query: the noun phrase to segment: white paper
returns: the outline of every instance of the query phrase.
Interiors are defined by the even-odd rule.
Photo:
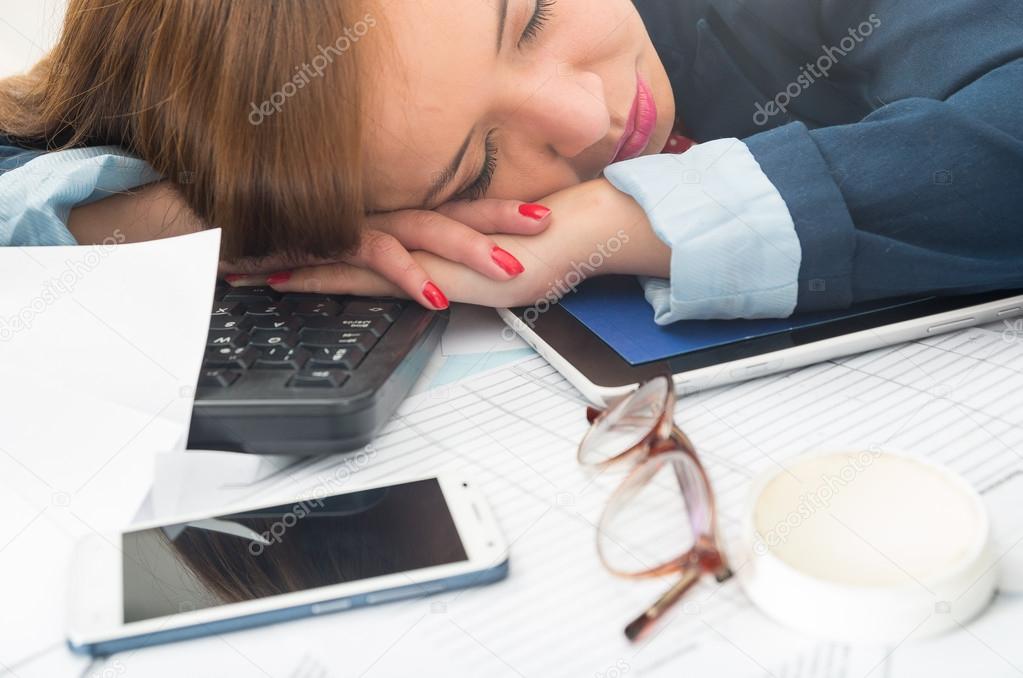
[[[204,350],[219,252],[219,230],[141,244],[86,247],[0,248],[0,437],[0,596],[5,610],[0,620],[0,663],[12,666],[48,647],[63,647],[67,576],[71,546],[82,535],[116,529],[127,524],[151,485],[155,453],[182,447],[186,439],[194,391]]]
[[[455,304],[451,307],[449,323],[442,337],[442,351],[445,356],[452,356],[513,350],[528,348],[527,344],[504,323],[494,309],[485,307],[466,304]]]
[[[137,516],[135,522],[170,519],[209,512],[214,513],[236,503],[241,503],[254,492],[253,486],[280,474],[287,468],[309,463],[309,459],[279,455],[258,455],[230,452],[190,450],[157,454],[154,478],[147,512]]]
[[[498,584],[114,656],[131,675],[212,675],[293,677],[358,676],[603,676],[610,677],[699,675],[804,678],[903,676],[1008,676],[1023,665],[1023,645],[1017,642],[1023,599],[1000,594],[991,610],[959,631],[928,642],[856,647],[795,634],[768,620],[746,600],[734,579],[722,585],[704,579],[643,644],[629,644],[622,635],[624,625],[665,590],[673,579],[619,580],[601,569],[594,550],[596,518],[621,475],[611,471],[595,478],[577,466],[574,450],[586,428],[584,409],[558,374],[539,357],[530,360],[407,400],[371,449],[360,454],[321,459],[253,484],[246,501],[285,499],[322,488],[337,491],[363,483],[427,475],[450,469],[474,476],[493,507],[511,545],[511,576]],[[947,464],[985,494],[1023,470],[1023,420],[1017,367],[1023,363],[1023,344],[1005,342],[999,334],[974,328],[680,398],[675,417],[697,446],[715,488],[727,541],[733,541],[751,477],[805,451],[847,445],[897,447]]]

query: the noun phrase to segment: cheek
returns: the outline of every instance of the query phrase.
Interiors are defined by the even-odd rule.
[[[659,144],[654,152],[658,152],[667,141],[674,127],[676,114],[676,108],[673,89],[670,80],[652,44],[644,61],[645,70],[648,81],[654,93],[655,100],[658,110],[658,122],[653,141]]]
[[[562,160],[547,158],[538,161],[506,162],[502,176],[496,177],[486,197],[491,198],[527,201],[536,201],[563,189],[573,186],[592,177],[580,177],[574,169]]]
[[[632,0],[558,0],[555,11],[574,44],[590,59],[599,59],[601,54],[606,56],[636,53],[644,42],[648,42],[646,30]]]

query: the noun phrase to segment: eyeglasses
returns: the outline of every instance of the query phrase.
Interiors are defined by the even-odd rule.
[[[610,497],[598,524],[597,549],[601,562],[613,574],[629,578],[653,577],[681,573],[679,581],[624,629],[628,640],[637,640],[707,572],[721,582],[729,578],[732,573],[718,544],[715,503],[707,475],[690,441],[674,422],[674,390],[670,377],[659,376],[643,384],[635,391],[604,411],[589,407],[586,414],[592,425],[579,445],[578,460],[583,466],[598,469],[631,466],[631,470]]]

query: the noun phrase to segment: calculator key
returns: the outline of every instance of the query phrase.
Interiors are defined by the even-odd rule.
[[[298,335],[293,331],[286,328],[280,329],[257,329],[252,331],[249,343],[254,346],[265,347],[283,346],[292,347],[296,345]]]
[[[262,349],[262,353],[256,361],[255,368],[272,369],[301,369],[310,358],[310,354],[304,349],[281,346]]]
[[[276,302],[261,302],[246,305],[245,315],[250,317],[259,316],[277,317],[283,314],[286,309]]]
[[[248,318],[247,321],[251,323],[252,327],[259,330],[264,330],[297,331],[302,325],[300,319],[294,318],[275,316],[257,316]]]
[[[349,370],[353,370],[357,368],[365,356],[365,351],[355,347],[349,347],[333,348],[322,347],[309,349],[311,356],[309,365],[319,368],[332,368],[343,367]]]
[[[249,335],[239,330],[224,329],[226,330],[210,330],[207,340],[207,347],[219,347],[223,346],[236,347],[246,346],[249,342]]]
[[[377,341],[377,337],[369,331],[360,331],[352,332],[325,330],[302,329],[300,343],[305,346],[318,347],[326,347],[355,346],[365,351],[369,351]]]
[[[229,368],[246,369],[250,368],[260,353],[250,347],[217,347],[207,348],[204,358],[204,368]]]
[[[385,317],[350,317],[343,315],[336,317],[318,317],[310,318],[304,323],[303,328],[345,331],[368,331],[378,337],[382,336],[390,326],[390,320]]]
[[[215,315],[211,318],[210,327],[211,330],[248,330],[252,325],[251,319],[228,316]]]
[[[357,346],[366,349],[359,344],[363,334],[371,338],[375,341],[375,337],[368,333],[363,333],[341,332],[328,330],[307,330],[301,333],[300,345],[310,347],[326,347]]]
[[[335,388],[343,385],[349,376],[348,372],[342,370],[311,368],[298,373],[290,380],[290,385],[294,387],[308,387]]]
[[[213,303],[211,315],[215,317],[220,316],[234,316],[241,315],[243,308],[241,304],[233,302],[223,301]]]
[[[341,305],[331,300],[309,300],[300,302],[293,307],[292,313],[297,316],[337,316],[341,311]]]
[[[200,373],[198,384],[199,387],[226,387],[232,385],[240,377],[240,373],[236,371],[220,369],[203,369]]]
[[[272,302],[278,299],[279,295],[276,291],[269,287],[246,287],[244,288],[231,288],[224,294],[223,299],[226,301],[232,301],[244,303],[249,303]]]
[[[373,317],[384,317],[391,321],[395,321],[400,313],[402,307],[400,303],[396,302],[355,301],[347,304],[345,310],[345,315],[353,315]]]
[[[346,332],[342,332],[340,338],[342,345],[353,345],[367,352],[371,350],[378,340],[376,335],[367,331],[350,331]]]

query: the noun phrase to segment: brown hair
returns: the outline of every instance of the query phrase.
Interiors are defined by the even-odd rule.
[[[0,131],[18,144],[52,150],[89,145],[117,144],[145,160],[167,179],[203,223],[223,228],[222,255],[229,259],[273,254],[326,256],[349,250],[355,245],[364,211],[360,138],[360,94],[354,45],[366,30],[352,32],[352,26],[374,18],[355,13],[351,0],[71,0],[57,46],[26,75],[0,80]],[[318,65],[330,63],[320,70],[308,65],[315,58]]]

